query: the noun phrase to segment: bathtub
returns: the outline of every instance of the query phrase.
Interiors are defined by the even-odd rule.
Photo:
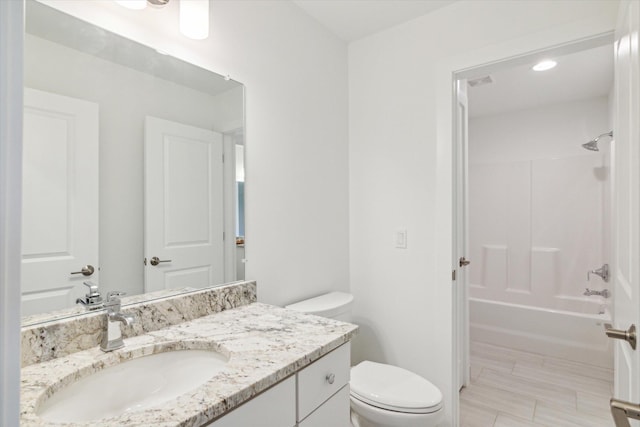
[[[470,337],[472,341],[477,341],[580,362],[609,368],[613,368],[613,346],[604,333],[604,323],[611,323],[611,316],[607,305],[600,299],[588,300],[566,301],[566,310],[556,310],[487,300],[469,297],[469,308]]]

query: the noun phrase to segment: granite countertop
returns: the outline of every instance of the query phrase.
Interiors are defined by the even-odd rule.
[[[21,426],[165,426],[199,426],[222,415],[316,360],[351,339],[358,329],[356,325],[296,312],[260,303],[253,303],[141,335],[125,339],[125,348],[108,353],[101,352],[99,346],[45,362],[27,366],[21,370]],[[168,350],[189,348],[211,348],[230,358],[225,368],[200,387],[173,400],[151,408],[117,417],[107,418],[81,424],[48,422],[36,416],[35,409],[50,393],[72,382],[74,378],[81,377],[124,360]]]

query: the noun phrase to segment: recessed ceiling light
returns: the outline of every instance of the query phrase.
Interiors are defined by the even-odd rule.
[[[557,64],[557,62],[552,60],[545,60],[540,62],[531,68],[535,71],[545,71],[554,68]]]

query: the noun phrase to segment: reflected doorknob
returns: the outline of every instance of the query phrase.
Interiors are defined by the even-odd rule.
[[[73,275],[76,274],[81,274],[85,276],[91,276],[94,272],[95,270],[93,266],[91,265],[86,265],[80,270],[82,271],[73,272],[69,273]]]
[[[150,259],[150,263],[152,266],[156,266],[160,263],[167,263],[173,261],[171,260],[160,260],[157,256],[156,258],[155,256]]]

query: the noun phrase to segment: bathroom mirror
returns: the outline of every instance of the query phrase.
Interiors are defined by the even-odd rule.
[[[26,1],[24,142],[22,299],[23,325],[46,320],[49,313],[57,318],[87,312],[82,304],[90,290],[83,282],[96,283],[103,298],[109,291],[121,291],[141,299],[244,280],[244,85],[110,32],[35,1]]]

